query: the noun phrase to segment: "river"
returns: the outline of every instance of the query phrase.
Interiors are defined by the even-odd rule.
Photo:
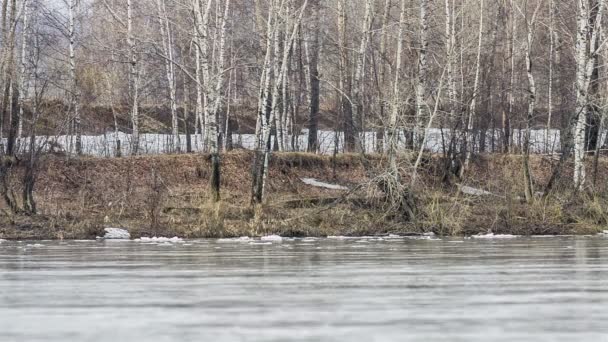
[[[107,242],[85,241],[57,242],[1,242],[0,247],[0,341],[210,341],[599,341],[608,341],[608,237],[539,237],[507,239],[414,239],[410,238],[314,239],[268,242],[200,240],[172,242]]]

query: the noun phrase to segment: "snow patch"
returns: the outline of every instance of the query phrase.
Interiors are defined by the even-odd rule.
[[[484,190],[471,187],[467,186],[459,186],[461,192],[468,195],[477,196],[484,196],[495,195],[492,193]]]
[[[333,190],[349,190],[348,188],[340,185],[332,184],[319,181],[313,178],[301,178],[301,181],[306,184],[312,186],[328,189]]]
[[[473,235],[472,238],[477,239],[510,239],[516,238],[520,237],[516,235],[503,234],[499,234],[489,233],[487,234],[483,234]]]
[[[281,242],[283,241],[283,237],[276,235],[268,235],[270,236],[265,236],[261,237],[260,241],[271,242]]]
[[[106,239],[114,239],[121,240],[130,239],[130,234],[127,230],[120,228],[105,228],[104,231],[106,232],[103,238]]]

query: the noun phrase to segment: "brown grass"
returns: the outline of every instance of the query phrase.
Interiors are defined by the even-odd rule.
[[[340,155],[335,158],[303,153],[278,153],[273,155],[270,170],[266,204],[255,208],[249,206],[251,180],[250,167],[253,155],[245,151],[235,151],[222,156],[222,199],[218,204],[210,201],[208,187],[210,161],[203,155],[164,155],[106,159],[94,158],[66,159],[62,157],[45,156],[38,178],[35,194],[41,215],[33,217],[14,216],[2,206],[0,238],[19,239],[61,239],[90,238],[102,234],[104,226],[126,227],[136,236],[145,235],[180,236],[189,238],[276,234],[292,236],[363,235],[433,232],[443,235],[467,235],[491,230],[496,233],[536,234],[592,233],[603,230],[608,221],[608,197],[603,184],[593,192],[575,193],[568,189],[569,168],[554,195],[531,204],[522,203],[521,158],[517,156],[483,156],[476,158],[462,183],[492,192],[496,196],[474,197],[462,195],[455,186],[446,186],[441,181],[441,159],[435,155],[427,157],[415,192],[418,204],[418,216],[415,222],[406,222],[398,215],[387,211],[382,201],[365,199],[367,192],[360,190],[348,194],[309,186],[301,182],[300,178],[308,177],[352,187],[369,181],[382,167],[384,160],[381,156]],[[532,162],[534,181],[539,191],[550,175],[551,160],[534,156]],[[600,175],[608,175],[608,160],[601,159]],[[18,169],[13,176],[18,179],[20,174]]]

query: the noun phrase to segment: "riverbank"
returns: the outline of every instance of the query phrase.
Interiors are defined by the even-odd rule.
[[[133,236],[177,236],[185,238],[260,236],[275,234],[285,236],[350,236],[396,234],[419,234],[433,232],[438,235],[471,235],[491,231],[498,234],[531,235],[575,234],[594,234],[605,230],[608,219],[608,202],[605,178],[608,173],[608,160],[601,158],[598,170],[600,188],[588,193],[574,195],[567,187],[572,166],[567,165],[563,180],[555,194],[530,204],[524,203],[521,179],[521,157],[496,155],[479,157],[473,161],[466,178],[447,185],[443,182],[442,161],[439,157],[428,157],[423,160],[419,180],[414,192],[418,217],[413,222],[389,209],[382,199],[383,195],[371,181],[378,173],[384,161],[381,156],[339,155],[335,158],[301,153],[278,153],[273,155],[266,191],[267,203],[254,209],[249,204],[251,180],[250,169],[253,153],[238,150],[222,156],[222,201],[213,204],[208,196],[209,160],[198,154],[130,157],[120,158],[85,158],[69,159],[59,156],[45,156],[38,173],[35,194],[39,214],[35,216],[14,215],[2,203],[0,221],[0,239],[87,239],[102,235],[105,227],[127,228]],[[531,164],[535,182],[539,186],[546,183],[553,161],[547,157],[533,156]],[[11,177],[22,177],[18,169]],[[19,186],[15,185],[14,193],[21,194]],[[403,164],[407,164],[409,157],[403,156]]]

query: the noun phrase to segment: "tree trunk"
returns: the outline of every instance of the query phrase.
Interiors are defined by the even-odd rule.
[[[319,150],[318,133],[318,125],[320,105],[320,85],[318,63],[319,65],[319,41],[320,25],[319,20],[320,12],[319,5],[319,0],[315,0],[311,6],[313,10],[312,16],[314,21],[313,26],[313,35],[310,46],[307,45],[307,51],[310,73],[310,100],[309,113],[308,130],[308,152],[315,153]]]

